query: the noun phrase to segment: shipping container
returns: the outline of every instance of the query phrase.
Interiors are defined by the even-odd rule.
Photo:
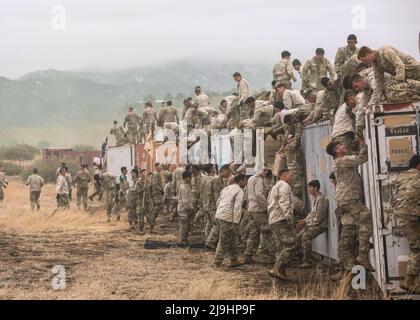
[[[408,169],[408,161],[418,150],[418,125],[420,102],[414,103],[390,104],[381,105],[374,113],[366,115],[366,128],[364,133],[365,141],[368,147],[368,162],[359,168],[363,179],[364,200],[371,212],[373,223],[373,236],[371,240],[374,247],[370,254],[371,262],[375,269],[374,276],[385,296],[407,294],[399,288],[399,282],[404,278],[409,250],[407,239],[396,233],[396,225],[392,210],[392,201],[395,196],[395,182],[400,172]],[[325,150],[326,146],[331,139],[332,128],[329,121],[306,126],[302,138],[302,145],[304,152],[306,164],[306,177],[307,181],[314,179],[320,180],[322,192],[326,195],[329,201],[329,214],[328,231],[314,239],[312,245],[314,252],[334,260],[338,260],[338,222],[335,212],[336,207],[334,186],[330,183],[329,178],[332,169],[332,157],[327,154]]]

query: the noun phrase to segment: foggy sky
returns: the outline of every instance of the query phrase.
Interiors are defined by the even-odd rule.
[[[146,65],[154,65],[184,59],[195,59],[203,61],[273,64],[279,60],[281,51],[289,50],[293,57],[304,61],[313,55],[315,48],[322,47],[326,50],[326,56],[333,60],[337,47],[345,45],[347,34],[354,33],[359,37],[359,46],[368,45],[375,48],[389,43],[418,58],[418,34],[420,30],[420,1],[416,0],[370,0],[351,1],[309,0],[288,1],[274,0],[128,0],[20,0],[12,1],[0,0],[0,75],[15,79],[28,72],[47,69],[95,71],[108,71]],[[54,5],[62,5],[66,10],[66,29],[54,30],[51,25],[53,17],[51,10]],[[362,4],[366,9],[366,29],[352,29],[354,15],[351,9]]]

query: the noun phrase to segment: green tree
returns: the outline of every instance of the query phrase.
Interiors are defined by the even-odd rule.
[[[39,149],[29,145],[25,144],[21,144],[17,145],[5,147],[0,148],[0,158],[6,160],[17,161],[22,162],[20,161],[31,160],[40,152]]]

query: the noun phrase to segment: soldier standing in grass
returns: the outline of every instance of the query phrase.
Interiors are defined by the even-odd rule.
[[[137,210],[138,198],[139,195],[137,191],[137,182],[139,174],[137,169],[133,169],[131,170],[132,182],[128,189],[127,199],[128,219],[129,227],[129,231],[133,231],[136,227],[138,222]]]
[[[87,170],[87,165],[82,165],[80,170],[77,173],[75,178],[73,182],[77,187],[77,205],[80,211],[81,204],[83,203],[84,210],[88,210],[88,197],[89,183],[91,180],[88,169]]]
[[[219,235],[219,241],[217,245],[214,262],[214,266],[220,266],[227,255],[230,259],[230,267],[236,267],[244,264],[238,260],[238,254],[239,224],[241,219],[243,202],[244,200],[244,189],[248,180],[244,174],[239,174],[234,177],[234,183],[223,189],[217,202],[217,210],[215,216],[218,222],[220,232]]]
[[[147,222],[150,228],[150,233],[152,233],[155,225],[156,218],[153,211],[152,191],[152,187],[150,178],[146,174],[146,170],[142,169],[140,172],[140,177],[137,181],[136,185],[137,199],[138,200],[137,207],[138,226],[138,230],[139,234],[144,235],[144,218],[146,217]]]
[[[56,190],[56,195],[57,200],[58,208],[63,208],[68,209],[69,207],[69,200],[68,195],[69,191],[67,183],[65,177],[66,172],[65,168],[60,168],[59,172],[59,176],[57,177]]]
[[[112,211],[114,207],[117,195],[117,178],[113,174],[109,172],[105,172],[103,175],[103,182],[104,190],[106,197],[105,196],[107,203],[106,202],[107,207],[107,222],[111,222]],[[115,211],[118,219],[119,216],[119,212]]]
[[[160,163],[156,163],[155,166],[155,171],[152,175],[152,194],[153,208],[153,212],[155,216],[155,220],[158,216],[160,212],[161,213],[163,209],[163,196],[164,194],[162,181],[161,176],[162,167]]]
[[[33,174],[29,176],[27,180],[26,185],[29,186],[30,197],[31,209],[33,210],[37,209],[38,211],[40,208],[40,198],[41,190],[44,185],[44,179],[38,174],[38,170],[39,169],[35,168],[33,170]]]
[[[195,200],[192,191],[192,184],[191,186],[192,174],[188,171],[184,171],[182,175],[183,179],[183,182],[180,186],[178,197],[178,208],[179,222],[178,245],[184,245],[188,243],[188,236],[191,230],[194,219],[194,214]]]

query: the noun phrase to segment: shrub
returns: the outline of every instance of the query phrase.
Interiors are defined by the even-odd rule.
[[[31,160],[33,159],[35,155],[39,154],[40,150],[39,149],[29,145],[25,144],[18,144],[20,145],[9,146],[0,148],[0,158],[6,160],[22,161],[27,160]]]
[[[8,176],[14,176],[18,175],[22,172],[24,168],[21,166],[17,164],[9,162],[0,162],[0,167],[3,167],[4,169],[5,174]]]
[[[97,147],[96,149],[95,147],[91,145],[87,145],[79,144],[81,145],[76,145],[72,147],[72,150],[79,152],[93,151],[97,151]]]

